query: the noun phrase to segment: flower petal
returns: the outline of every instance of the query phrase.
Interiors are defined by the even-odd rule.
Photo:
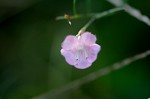
[[[78,61],[75,65],[76,68],[81,69],[85,69],[91,66],[91,62],[90,64],[87,60],[78,60]]]
[[[88,63],[92,63],[96,60],[98,52],[101,50],[101,46],[97,44],[94,44],[85,50],[87,50],[88,58],[86,59],[90,62]]]
[[[79,69],[83,69],[87,68],[91,66],[91,62],[90,64],[87,59],[87,54],[85,49],[83,48],[84,49],[76,50],[76,64],[74,66]]]
[[[82,34],[80,38],[80,41],[84,43],[89,45],[90,44],[94,44],[96,41],[96,36],[90,33],[90,32],[86,32]]]
[[[66,37],[62,44],[62,48],[66,50],[72,49],[72,48],[76,47],[77,43],[78,45],[78,40],[76,36],[74,36],[70,35]]]
[[[66,62],[71,65],[74,65],[76,62],[75,56],[73,52],[71,51],[66,50],[62,49],[61,48],[61,53],[65,58]]]

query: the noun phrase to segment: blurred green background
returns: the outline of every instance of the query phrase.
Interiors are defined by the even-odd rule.
[[[30,99],[34,97],[44,93],[50,90],[63,86],[76,79],[78,79],[90,73],[98,70],[106,66],[123,59],[145,51],[150,49],[150,27],[134,18],[123,11],[121,11],[113,15],[103,18],[97,20],[86,30],[91,32],[97,36],[97,43],[101,45],[102,49],[98,56],[97,60],[93,64],[91,67],[85,70],[79,70],[74,68],[66,63],[63,56],[61,56],[60,51],[62,42],[66,36],[71,34],[76,35],[80,28],[84,26],[89,19],[90,18],[84,18],[72,20],[72,26],[69,25],[66,20],[62,20],[56,21],[55,18],[66,13],[69,14],[73,14],[72,10],[72,6],[73,0],[4,0],[0,0],[0,99]],[[150,95],[150,57],[137,61],[122,69],[115,71],[108,75],[102,77],[94,81],[88,83],[75,90],[65,93],[57,97],[56,99],[147,99]],[[84,14],[105,11],[109,9],[114,8],[114,6],[104,0],[77,0],[77,13]],[[150,17],[150,0],[125,0],[132,6],[138,9],[144,14]],[[86,2],[90,2],[89,4]]]

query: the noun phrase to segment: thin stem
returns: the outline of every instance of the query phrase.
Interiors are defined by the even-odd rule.
[[[76,6],[76,0],[73,0],[73,12],[75,16],[77,15]]]
[[[76,36],[80,36],[83,32],[85,32],[88,27],[97,19],[110,15],[115,13],[124,9],[123,6],[121,7],[119,7],[111,9],[107,11],[105,11],[101,13],[92,14],[88,14],[87,17],[91,17],[91,18],[87,23],[86,25],[85,25],[81,28]],[[70,16],[70,19],[74,19],[83,17],[83,15],[79,15],[75,16]],[[60,16],[55,19],[57,20],[61,20],[66,18],[64,16]]]
[[[109,15],[119,11],[124,9],[122,8],[124,7],[115,7],[117,8],[110,9],[110,10],[99,13],[90,13],[86,15],[78,14],[79,15],[70,16],[70,20],[75,19],[86,17],[93,17],[97,16],[97,18],[99,18],[107,16],[107,13]],[[67,18],[63,16],[59,16],[55,18],[57,19],[55,20],[62,20],[67,19]]]
[[[92,18],[88,21],[86,25],[81,28],[76,36],[80,36],[83,32],[85,32],[88,27],[97,19],[107,16],[111,14],[115,14],[113,13],[123,10],[123,7],[119,7],[117,8],[111,9],[107,11],[101,12],[103,13],[94,14]]]
[[[124,5],[124,8],[125,12],[126,12],[130,15],[142,22],[148,25],[149,27],[150,25],[150,19],[145,15],[143,15],[140,11],[126,3],[125,3],[121,0],[107,0],[107,1],[117,7]]]
[[[87,23],[86,25],[81,28],[76,36],[78,37],[79,36],[84,32],[85,32],[88,27],[94,22],[96,18],[94,17],[92,17]]]
[[[127,4],[122,4],[124,3],[120,0],[115,1],[117,0],[107,0],[108,2],[116,6],[117,7],[124,6],[123,10],[124,10],[130,15],[134,17],[140,21],[148,25],[149,27],[150,25],[150,21],[149,17],[145,16],[147,15],[142,15],[140,11],[132,7],[128,4],[126,3]],[[72,16],[72,18],[70,19],[75,19],[79,18],[84,17],[83,15],[80,15],[76,16]],[[58,16],[56,19],[56,20],[60,20],[65,19],[64,16]],[[87,17],[91,17],[93,15],[93,16],[97,14],[89,14],[88,13]],[[104,13],[100,13],[98,14],[102,14]]]
[[[64,93],[68,92],[72,90],[74,90],[78,88],[84,84],[88,83],[89,82],[93,81],[103,76],[110,74],[112,72],[120,69],[138,60],[145,58],[150,55],[150,50],[148,50],[144,52],[131,57],[125,59],[119,62],[117,62],[109,66],[104,67],[104,68],[89,74],[86,76],[80,79],[74,81],[66,85],[61,88],[56,89],[48,92],[39,96],[32,98],[33,99],[50,99],[48,98],[52,99],[57,97],[58,96],[59,96]]]
[[[77,14],[79,15],[70,16],[70,21],[72,19],[76,19],[84,17],[85,16],[81,15]],[[58,16],[57,18],[56,16],[56,20],[61,20],[68,19],[66,17],[62,16]]]
[[[150,20],[146,15],[142,15],[140,11],[128,5],[127,4],[124,8],[125,11],[130,15],[134,17],[140,21],[148,25],[149,27],[150,25]]]
[[[91,18],[87,23],[86,25],[81,28],[76,36],[80,36],[83,32],[85,32],[88,27],[97,19],[110,15],[115,13],[124,9],[123,7],[116,7],[118,8],[114,8],[107,11],[105,11],[101,13],[92,14],[88,14],[87,17],[91,17]],[[83,15],[79,15],[75,16],[71,16],[70,19],[74,19],[83,17]],[[64,16],[60,16],[55,19],[58,20],[65,19],[65,17]]]
[[[90,13],[91,7],[91,0],[86,0],[86,12],[87,14]]]

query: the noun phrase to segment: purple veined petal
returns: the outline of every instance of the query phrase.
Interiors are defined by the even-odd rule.
[[[101,50],[101,46],[97,44],[93,44],[93,45],[89,47],[85,50],[87,50],[88,57],[87,60],[91,63],[93,63],[97,58],[97,56],[100,50]]]
[[[75,54],[76,52],[75,56],[76,54],[76,64],[74,66],[79,69],[83,69],[87,68],[91,66],[91,62],[90,64],[89,61],[87,59],[87,54],[85,48],[84,50],[84,46],[82,49],[76,50]]]
[[[71,65],[74,65],[76,63],[75,54],[71,51],[66,50],[62,49],[61,48],[61,53],[65,58],[66,62]]]
[[[75,48],[78,43],[78,38],[75,36],[70,35],[66,37],[62,44],[62,49],[68,50],[74,48]]]
[[[91,66],[91,62],[90,64],[87,60],[78,60],[78,61],[75,65],[76,68],[81,69],[85,69]]]
[[[96,42],[96,36],[94,35],[89,32],[86,32],[82,34],[80,38],[80,41],[83,42],[83,43],[88,45],[93,44]]]

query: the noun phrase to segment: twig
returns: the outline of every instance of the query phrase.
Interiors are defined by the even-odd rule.
[[[53,99],[58,96],[59,96],[64,93],[76,89],[82,85],[86,83],[90,82],[97,79],[110,73],[113,71],[120,69],[138,60],[145,58],[150,55],[150,50],[148,50],[140,54],[135,55],[135,56],[125,59],[124,60],[113,64],[97,71],[89,74],[86,76],[80,79],[74,81],[66,85],[61,88],[47,92],[46,93],[36,97],[32,98],[33,99]]]
[[[138,10],[136,8],[132,7],[128,4],[123,2],[123,0],[107,0],[107,1],[117,7],[124,5],[124,10],[130,15],[134,17],[140,21],[148,25],[149,27],[150,25],[150,20],[146,15],[142,15],[142,13]]]
[[[115,7],[117,8],[110,9],[110,10],[99,13],[92,13],[85,15],[77,14],[79,15],[70,16],[70,21],[72,19],[76,19],[86,17],[95,17],[96,15],[97,19],[103,17],[107,16],[108,15],[112,14],[121,10],[123,10],[123,7]],[[57,19],[55,20],[62,20],[67,19],[67,18],[63,16],[59,16],[55,18]]]
[[[84,24],[86,25],[81,28],[76,36],[80,36],[83,32],[85,32],[86,29],[97,19],[110,15],[122,10],[123,10],[123,7],[116,7],[118,8],[114,8],[107,11],[104,11],[104,12],[92,15],[93,17],[86,23],[88,24]]]

